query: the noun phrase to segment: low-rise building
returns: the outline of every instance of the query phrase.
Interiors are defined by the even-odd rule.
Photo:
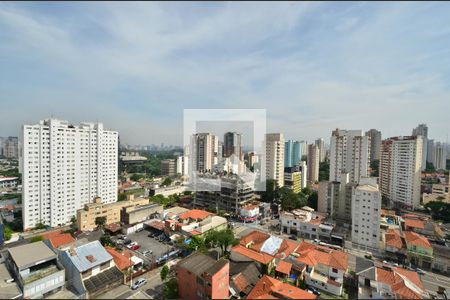
[[[413,264],[422,268],[429,269],[431,268],[433,261],[433,248],[431,244],[427,238],[419,234],[409,231],[404,232],[404,236],[407,248],[407,255],[409,262]]]
[[[274,278],[264,275],[258,282],[246,299],[317,299],[316,295],[313,294],[292,285],[288,283],[283,282]]]
[[[176,160],[174,159],[166,159],[161,161],[161,174],[165,176],[174,176],[177,174],[176,165]]]
[[[398,267],[389,267],[385,266],[381,267],[373,266],[357,273],[358,279],[358,299],[425,299],[429,297],[424,288],[419,275],[415,272]]]
[[[260,268],[256,262],[235,262],[231,260],[230,263],[230,288],[231,296],[238,298],[238,297],[243,298],[247,296],[255,286],[263,275]]]
[[[297,261],[298,261],[306,265],[306,269],[304,273],[305,282],[308,286],[312,286],[318,289],[323,290],[334,295],[341,296],[343,291],[344,276],[348,269],[348,255],[344,252],[312,244],[306,242],[302,242],[295,252],[294,256],[298,256]]]
[[[163,187],[156,186],[149,189],[149,196],[152,196],[161,195],[165,197],[168,197],[172,195],[178,195],[186,191],[186,187],[182,185],[175,185],[171,186]]]
[[[200,252],[196,252],[181,260],[176,266],[178,283],[178,291],[180,299],[229,299],[229,261],[223,258],[217,261],[206,255]]]
[[[73,247],[65,251],[60,254],[60,259],[66,270],[67,279],[70,283],[71,287],[79,294],[87,298],[94,298],[108,290],[120,285],[123,281],[123,274],[115,265],[113,258],[97,240],[89,243],[81,245],[77,247]]]
[[[248,203],[240,208],[239,218],[243,221],[246,222],[252,222],[257,221],[260,215],[260,204],[258,203]]]
[[[62,289],[65,284],[65,272],[63,266],[59,263],[57,255],[43,241],[27,244],[8,249],[8,255],[6,259],[6,263],[13,278],[14,278],[21,290],[24,298],[43,298]]]
[[[448,203],[450,202],[450,194],[449,190],[450,186],[450,180],[449,183],[443,184],[441,183],[432,185],[432,192],[430,193],[423,193],[422,197],[423,201],[423,204],[427,204],[428,202],[435,201],[440,201]]]
[[[384,236],[385,247],[385,251],[388,256],[394,259],[397,259],[400,263],[404,262],[407,253],[406,248],[406,244],[403,237],[402,236],[400,230],[396,229],[388,229]]]
[[[18,178],[19,177],[8,177],[0,176],[0,190],[5,189],[11,188],[15,188],[17,186]]]
[[[191,210],[188,209],[183,207],[177,206],[176,206],[164,210],[163,213],[162,219],[164,220],[173,219],[178,219],[178,217],[187,212]]]
[[[303,238],[310,239],[319,239],[325,241],[330,241],[334,226],[326,221],[326,215],[316,212],[312,209],[306,207],[294,210],[289,212],[283,210],[280,215],[280,219],[282,231],[288,234],[292,234],[297,235]]]
[[[450,246],[449,243],[441,245],[437,244],[432,244],[433,250],[433,269],[446,274],[450,274]]]
[[[133,271],[133,272],[138,271],[142,269],[144,263],[142,259],[134,255],[131,251],[125,250],[121,252],[113,248],[107,246],[106,250],[113,258],[115,264],[117,268],[123,272],[127,272],[131,267]]]
[[[131,225],[139,223],[146,221],[150,219],[159,218],[162,216],[163,210],[163,205],[155,203],[151,203],[149,204],[136,206],[122,207],[122,216],[121,221],[127,225]]]
[[[139,198],[134,199],[134,195],[129,195],[127,201],[122,201],[106,204],[101,202],[101,198],[99,197],[96,198],[93,203],[86,204],[84,208],[77,211],[77,225],[79,230],[84,231],[91,231],[98,227],[95,223],[96,218],[101,217],[106,217],[106,225],[117,223],[121,221],[121,212],[124,207],[135,207],[147,204],[149,203],[149,199]]]

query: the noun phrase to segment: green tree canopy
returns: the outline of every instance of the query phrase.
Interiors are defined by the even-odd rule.
[[[171,185],[173,181],[170,177],[166,177],[162,183],[160,184],[163,186],[169,186]]]
[[[160,275],[162,281],[165,281],[167,277],[169,274],[170,269],[169,268],[167,264],[166,265],[165,264],[161,270]]]
[[[96,217],[95,222],[95,224],[99,227],[101,227],[105,225],[106,224],[106,220],[107,220],[105,216],[101,216],[103,217]]]
[[[324,161],[319,164],[319,181],[328,181],[329,179],[329,170],[330,166],[329,162]]]
[[[164,284],[163,291],[163,298],[166,299],[177,299],[179,298],[178,291],[178,283],[176,278],[172,278]]]
[[[279,189],[277,181],[272,179],[268,179],[267,181],[266,179],[266,191],[262,192],[261,196],[261,200],[264,202],[270,203],[274,202],[274,200],[279,198]]]

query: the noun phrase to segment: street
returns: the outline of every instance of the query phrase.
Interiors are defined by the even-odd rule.
[[[121,285],[98,297],[98,299],[161,299],[163,295],[163,283],[160,276],[160,273],[163,266],[157,268],[138,277],[133,279],[133,283],[137,281],[138,279],[143,278],[147,279],[147,283],[136,290],[132,290],[130,287],[130,283]],[[169,266],[174,264],[181,259],[176,259],[169,262]]]

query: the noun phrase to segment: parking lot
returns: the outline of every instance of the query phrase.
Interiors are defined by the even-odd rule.
[[[151,237],[147,236],[151,233],[146,230],[142,231],[138,232],[127,235],[127,238],[133,242],[137,242],[140,246],[140,248],[136,252],[142,253],[147,250],[151,250],[152,254],[146,256],[153,261],[155,261],[175,248],[174,246],[167,243],[161,242]]]

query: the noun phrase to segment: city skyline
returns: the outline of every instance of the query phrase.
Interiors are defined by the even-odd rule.
[[[17,136],[22,125],[51,116],[76,123],[100,120],[110,129],[120,131],[121,142],[132,144],[182,144],[182,117],[184,108],[263,108],[267,110],[267,132],[283,132],[286,139],[313,141],[321,136],[327,143],[333,129],[339,128],[368,130],[374,128],[381,131],[384,138],[409,134],[417,124],[426,123],[430,129],[430,139],[446,142],[449,129],[446,112],[450,110],[447,62],[449,25],[444,16],[448,15],[450,7],[440,3],[396,3],[387,5],[382,3],[289,3],[260,5],[247,3],[137,3],[131,4],[79,3],[22,3],[2,2],[0,6],[1,36],[7,46],[0,48],[2,59],[2,109],[0,113],[0,136]]]

